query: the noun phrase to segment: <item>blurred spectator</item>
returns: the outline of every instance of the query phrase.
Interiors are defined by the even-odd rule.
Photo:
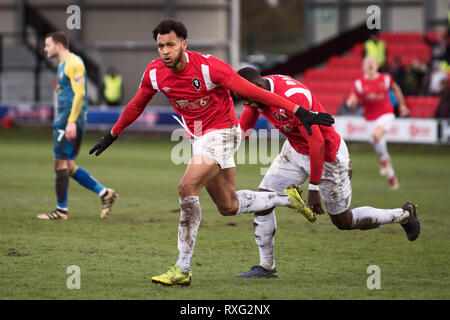
[[[405,94],[410,95],[426,95],[428,91],[427,82],[428,68],[426,64],[420,61],[416,60],[410,65],[406,69],[405,77],[404,82]]]
[[[435,118],[450,118],[450,89],[449,84],[447,79],[441,81],[441,89],[438,96],[440,97],[440,101],[435,114]]]
[[[393,63],[389,71],[389,72],[392,76],[395,82],[399,85],[402,90],[404,90],[404,89],[405,70],[401,63],[401,61],[400,57],[396,56],[395,55]]]
[[[440,68],[440,62],[436,60],[432,62],[432,67],[429,78],[429,83],[428,90],[430,94],[437,95],[440,93],[441,89],[442,81],[447,79],[447,73]]]
[[[364,42],[364,57],[371,56],[375,58],[379,67],[380,72],[386,72],[386,60],[387,54],[386,45],[384,41],[379,38],[379,30],[374,29],[371,34],[369,39]]]
[[[103,83],[103,93],[105,101],[108,105],[113,106],[117,106],[121,104],[124,90],[122,77],[118,72],[116,68],[110,67],[107,72],[108,73],[104,76]]]
[[[431,62],[435,60],[439,60],[439,61],[445,58],[447,49],[447,38],[445,33],[439,33],[437,34],[437,38],[435,41],[426,36],[424,38],[425,43],[430,46],[431,50],[431,54],[430,61]]]

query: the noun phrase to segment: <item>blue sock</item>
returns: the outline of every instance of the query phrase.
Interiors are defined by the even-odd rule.
[[[57,200],[57,207],[58,209],[67,210],[68,197],[69,177],[69,173],[67,169],[56,170],[56,176],[55,185]]]
[[[93,178],[91,176],[87,171],[82,168],[76,167],[72,172],[71,176],[75,180],[81,185],[86,188],[96,193],[100,196],[101,196],[106,192],[106,188]]]

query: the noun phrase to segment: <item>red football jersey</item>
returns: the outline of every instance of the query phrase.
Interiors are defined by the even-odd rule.
[[[275,106],[266,106],[262,109],[258,109],[260,114],[265,117],[288,138],[291,145],[298,153],[309,155],[309,147],[306,137],[300,131],[301,121],[292,113],[279,108]],[[316,97],[306,86],[290,77],[282,75],[270,75],[262,78],[268,79],[270,83],[272,92],[285,97],[306,109],[321,112],[326,112]],[[335,156],[340,144],[340,137],[333,127],[319,126],[321,132],[325,141],[325,161],[332,162],[335,160]]]
[[[370,80],[364,76],[355,80],[354,84],[353,91],[358,97],[364,108],[365,119],[369,121],[375,120],[385,114],[394,112],[393,106],[389,97],[389,91],[393,86],[393,79],[391,75],[384,73],[379,73],[379,75],[376,79]]]
[[[150,96],[162,91],[178,114],[182,116],[189,130],[195,135],[203,135],[207,130],[230,128],[233,124],[237,126],[238,122],[229,90],[227,89],[237,76],[237,72],[226,63],[211,55],[205,55],[191,51],[185,51],[187,59],[187,65],[181,72],[177,73],[166,67],[160,58],[153,60],[146,69],[141,80],[140,88]]]
[[[285,135],[294,149],[301,154],[311,155],[309,143],[316,143],[317,139],[311,139],[311,136],[307,136],[306,130],[301,131],[301,121],[295,117],[293,113],[274,106],[267,105],[262,109],[249,106],[245,106],[244,110],[240,117],[241,127],[244,131],[251,127],[252,129],[260,113],[266,118],[279,130]],[[262,78],[269,80],[271,92],[282,96],[306,109],[321,112],[326,112],[317,98],[306,86],[290,77],[282,75],[270,75]],[[316,150],[314,152],[323,152],[321,160],[317,158],[316,163],[311,162],[311,172],[310,181],[319,182],[323,166],[323,161],[334,162],[338,148],[339,149],[341,138],[332,126],[328,127],[324,126],[318,126],[323,137],[324,151]]]

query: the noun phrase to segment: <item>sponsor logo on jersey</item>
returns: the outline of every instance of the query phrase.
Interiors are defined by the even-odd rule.
[[[162,91],[166,92],[170,92],[172,90],[168,87],[164,87],[163,86]]]
[[[289,124],[285,124],[287,125],[283,125],[279,127],[279,131],[280,130],[284,132],[289,133],[293,131],[294,131],[295,127],[296,126]]]
[[[201,85],[201,83],[198,79],[194,78],[192,81],[193,86],[198,90],[200,89]]]
[[[74,77],[74,82],[78,84],[83,83],[84,79],[85,78],[81,75],[78,75]]]
[[[205,107],[208,103],[210,99],[210,97],[208,96],[206,96],[191,102],[187,100],[178,100],[174,102],[176,108],[181,109],[188,109],[192,110],[195,109],[199,109]]]
[[[366,95],[366,99],[369,100],[380,100],[384,99],[384,93],[369,93],[367,94]]]

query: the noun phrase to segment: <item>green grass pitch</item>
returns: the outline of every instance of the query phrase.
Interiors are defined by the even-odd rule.
[[[88,151],[103,133],[89,132],[84,140],[77,163],[105,185],[116,189],[120,196],[107,220],[99,220],[100,202],[94,194],[70,180],[69,201],[70,219],[66,221],[38,221],[35,215],[55,208],[54,179],[52,164],[52,138],[50,129],[0,130],[0,299],[141,299],[162,300],[195,299],[202,300],[235,299],[239,300],[282,299],[292,300],[315,299],[450,299],[449,267],[450,263],[450,151],[449,147],[389,145],[400,183],[399,191],[390,191],[386,179],[378,175],[378,165],[374,151],[368,144],[349,144],[353,170],[353,207],[368,205],[381,208],[400,207],[406,199],[417,202],[422,231],[418,240],[409,242],[399,224],[386,225],[379,229],[366,231],[341,231],[332,225],[328,216],[320,216],[314,225],[286,208],[277,209],[278,228],[275,243],[276,258],[279,275],[278,279],[242,279],[234,276],[260,262],[253,234],[252,214],[230,217],[221,217],[205,190],[200,193],[203,216],[197,239],[192,265],[193,277],[191,286],[187,288],[159,286],[151,283],[151,277],[166,271],[177,259],[178,196],[177,185],[185,169],[185,165],[174,165],[169,158],[174,143],[167,139],[156,141],[144,135],[123,134],[101,157],[88,156]],[[261,177],[259,165],[238,165],[236,179],[237,189],[257,189]],[[372,265],[379,266],[381,274],[381,289],[369,290],[367,286],[367,268]],[[66,270],[71,265],[79,266],[81,289],[68,289],[66,282],[71,275]]]

